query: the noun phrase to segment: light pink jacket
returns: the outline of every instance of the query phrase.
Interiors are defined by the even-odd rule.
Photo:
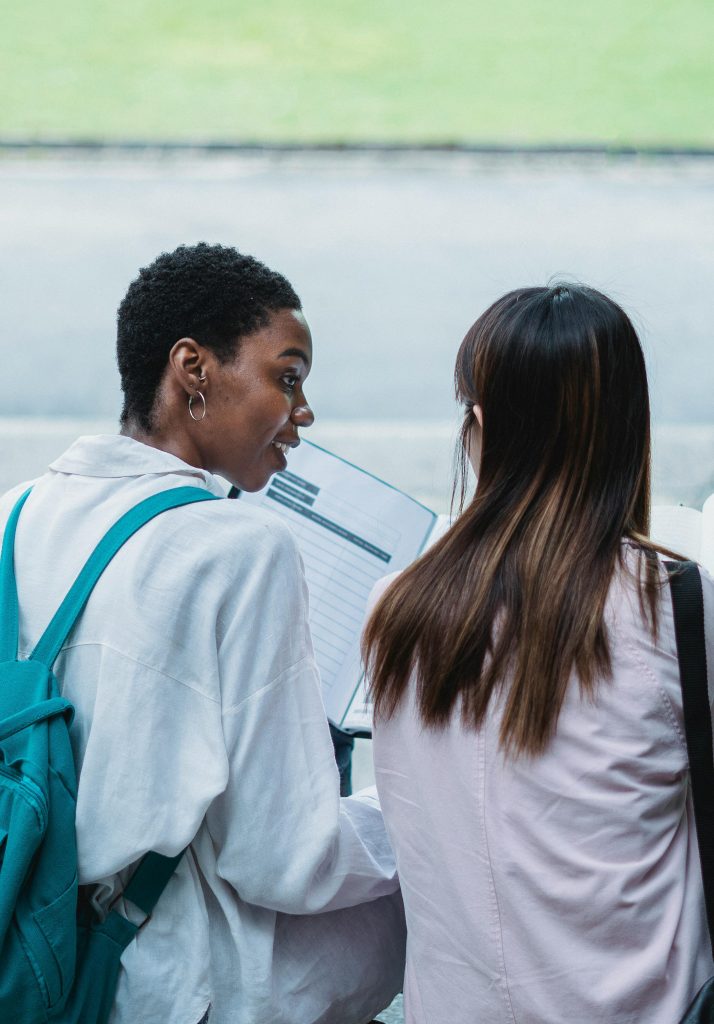
[[[614,669],[612,681],[600,683],[595,703],[580,698],[577,683],[571,684],[553,742],[542,757],[505,760],[497,742],[502,704],[494,703],[480,731],[465,730],[457,714],[443,732],[423,728],[414,710],[413,687],[392,719],[375,725],[374,750],[377,784],[400,875],[408,926],[405,1002],[407,1024],[676,1024],[697,989],[714,971],[704,910],[700,869],[691,800],[669,587],[662,590],[660,635],[656,646],[642,623],[633,585],[619,581],[612,586],[607,611]],[[714,668],[714,581],[703,573],[711,703]]]

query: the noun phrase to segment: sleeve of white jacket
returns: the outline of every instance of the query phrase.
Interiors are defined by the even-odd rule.
[[[239,579],[222,615],[225,623],[218,654],[224,704],[223,723],[229,766],[228,786],[207,811],[207,824],[218,853],[217,870],[244,901],[290,914],[314,913],[355,905],[397,890],[396,867],[377,801],[367,796],[340,799],[338,777],[308,626],[308,600],[302,564],[294,538],[282,524],[271,524],[265,535],[271,539],[254,550],[249,573]]]

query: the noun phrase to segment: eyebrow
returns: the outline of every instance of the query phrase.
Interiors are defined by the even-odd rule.
[[[282,351],[277,358],[294,357],[300,358],[306,365],[310,366],[310,360],[306,352],[302,349],[295,347]]]

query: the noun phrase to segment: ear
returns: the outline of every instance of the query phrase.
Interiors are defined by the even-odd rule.
[[[169,353],[168,364],[170,370],[181,387],[189,394],[193,394],[206,383],[207,350],[192,338],[185,337],[180,339],[173,345]]]
[[[483,428],[483,416],[482,407],[476,403],[472,408],[473,413],[480,427]]]

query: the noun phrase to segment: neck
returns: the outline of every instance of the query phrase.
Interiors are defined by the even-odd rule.
[[[147,431],[134,421],[129,421],[121,425],[120,435],[125,436],[151,447],[164,451],[178,458],[187,464],[203,470],[207,468],[204,464],[199,450],[191,438],[183,432],[158,428]]]

